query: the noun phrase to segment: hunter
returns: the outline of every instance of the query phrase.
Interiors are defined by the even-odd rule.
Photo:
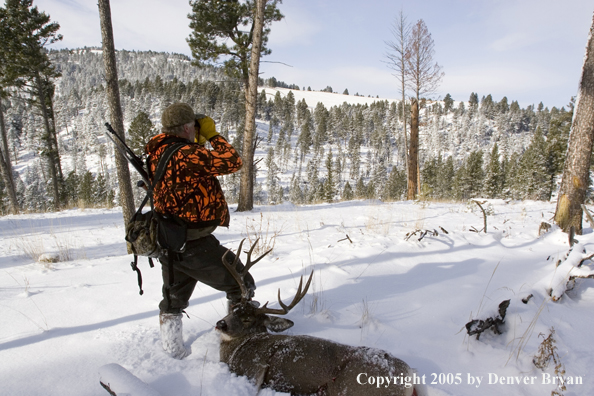
[[[183,311],[189,304],[189,300],[198,281],[226,293],[229,307],[241,299],[241,291],[236,281],[222,263],[222,257],[227,251],[212,233],[219,226],[228,227],[230,219],[228,207],[217,176],[234,173],[241,169],[242,161],[237,151],[221,136],[217,133],[213,119],[204,115],[196,114],[187,103],[174,103],[166,108],[162,115],[162,132],[150,139],[145,149],[149,159],[151,182],[161,155],[169,145],[178,142],[188,143],[176,152],[168,163],[163,177],[154,187],[154,208],[156,212],[183,220],[188,225],[185,249],[180,253],[165,252],[159,259],[162,266],[163,298],[159,305],[160,332],[163,349],[173,358],[182,359],[192,352],[183,343],[182,321]],[[249,273],[246,279],[252,294],[256,287],[253,279]],[[212,150],[205,148],[206,140],[210,143]],[[229,251],[228,260],[234,260],[234,255]],[[238,261],[238,271],[244,267]]]

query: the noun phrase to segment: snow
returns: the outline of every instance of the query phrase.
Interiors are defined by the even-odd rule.
[[[450,203],[356,201],[308,206],[260,206],[249,212],[232,212],[231,226],[215,233],[224,245],[235,250],[243,237],[254,239],[258,230],[263,230],[261,243],[275,247],[272,253],[251,269],[258,286],[255,298],[276,308],[277,289],[286,303],[298,289],[299,277],[314,271],[314,280],[306,297],[286,316],[296,323],[287,333],[315,336],[346,344],[383,349],[410,364],[425,381],[427,395],[543,395],[557,389],[553,363],[543,372],[531,363],[540,345],[554,327],[557,351],[565,370],[566,396],[592,394],[594,354],[588,335],[594,326],[594,279],[580,279],[555,302],[547,295],[553,281],[560,282],[559,273],[572,274],[584,253],[594,251],[594,233],[587,227],[568,257],[568,236],[555,227],[539,238],[539,224],[552,218],[555,203],[491,200],[489,204],[487,233],[471,232],[471,227],[482,228],[483,218],[477,205]],[[131,256],[126,254],[121,209],[105,209],[67,210],[56,213],[12,215],[0,217],[0,381],[3,395],[108,395],[99,383],[101,367],[120,365],[164,396],[219,395],[242,396],[255,394],[255,387],[247,378],[234,376],[219,360],[219,340],[213,325],[226,314],[225,295],[201,284],[196,288],[183,322],[186,346],[191,346],[192,354],[180,362],[165,355],[160,344],[157,305],[161,298],[161,275],[159,269],[150,269],[146,260],[140,259],[145,295],[139,296],[135,272],[130,267]],[[501,336],[487,330],[479,338],[466,336],[465,323],[495,314],[500,302],[511,299]],[[433,231],[419,241],[419,233],[406,240],[407,234],[418,229]],[[42,256],[59,257],[59,262],[36,261]],[[592,263],[587,260],[579,270],[584,274],[591,270]],[[287,395],[266,389],[260,395]],[[533,293],[526,305],[520,300]]]
[[[326,108],[330,108],[334,106],[340,106],[344,103],[355,105],[371,104],[375,102],[385,101],[392,102],[398,102],[398,99],[377,98],[361,96],[349,95],[318,91],[308,91],[296,90],[285,88],[278,88],[259,87],[258,92],[265,91],[268,99],[273,99],[277,92],[280,92],[281,97],[285,98],[289,92],[292,92],[295,98],[296,103],[304,99],[310,109],[314,109],[319,102],[323,103]]]

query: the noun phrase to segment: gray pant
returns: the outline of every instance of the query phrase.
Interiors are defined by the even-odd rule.
[[[210,235],[199,239],[188,241],[185,251],[171,260],[166,256],[159,259],[162,266],[163,288],[163,299],[158,306],[162,313],[179,313],[189,305],[189,300],[198,281],[220,291],[226,292],[227,298],[233,302],[241,300],[241,291],[239,285],[222,263],[222,257],[227,251],[213,235]],[[248,274],[244,277],[248,288],[255,289],[255,283],[252,275]],[[230,264],[235,258],[234,252],[229,252],[225,258]],[[173,265],[173,282],[170,286],[170,265]],[[240,271],[245,267],[239,260],[236,267]]]

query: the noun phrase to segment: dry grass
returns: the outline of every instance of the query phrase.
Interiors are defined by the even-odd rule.
[[[269,218],[264,219],[264,214],[260,213],[260,218],[246,218],[246,237],[248,240],[250,246],[253,246],[257,239],[259,244],[255,247],[254,252],[256,255],[260,255],[270,250],[274,249],[277,236],[282,232],[282,226],[277,228],[271,221]]]
[[[33,234],[26,236],[15,236],[12,243],[15,249],[23,256],[30,259],[35,262],[41,262],[47,269],[52,269],[52,263],[60,261],[60,262],[69,261],[75,259],[76,239],[72,234],[67,233],[61,236],[52,233],[50,236],[53,240],[53,243],[50,242],[51,247],[47,247],[48,241],[47,236],[39,234]],[[57,251],[57,253],[52,253],[49,251]],[[48,257],[52,257],[51,261]]]
[[[393,221],[393,211],[386,211],[382,206],[385,204],[381,203],[377,203],[377,201],[373,201],[373,203],[367,208],[366,213],[365,228],[369,231],[379,235],[389,235],[390,231]]]
[[[321,271],[318,271],[318,276],[314,277],[311,286],[311,301],[309,307],[309,314],[314,315],[323,311],[326,309],[325,305],[325,301],[323,297],[324,293],[321,280]]]
[[[14,243],[17,250],[24,256],[31,259],[35,262],[37,262],[41,256],[45,253],[44,244],[42,235],[33,235],[35,236],[23,237],[17,238]]]
[[[361,316],[359,322],[358,320],[358,325],[361,330],[361,339],[363,339],[364,334],[365,330],[370,328],[372,329],[376,329],[378,325],[378,320],[374,317],[368,302],[367,298],[363,298],[360,307],[360,312]]]
[[[544,371],[552,361],[554,364],[554,372],[556,377],[564,378],[566,372],[563,364],[557,350],[556,341],[554,338],[555,331],[553,327],[551,327],[549,335],[545,338],[544,334],[540,334],[538,335],[544,339],[539,346],[538,351],[533,360],[533,364],[538,368]],[[562,396],[563,392],[567,390],[565,385],[562,382],[558,384],[557,388],[551,391],[551,396]]]
[[[55,244],[58,250],[59,260],[61,262],[65,261],[69,261],[74,259],[74,250],[76,241],[71,234],[65,234],[65,236],[59,239],[56,235],[52,235]]]

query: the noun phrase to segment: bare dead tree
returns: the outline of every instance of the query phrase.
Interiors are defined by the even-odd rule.
[[[588,37],[578,94],[570,134],[567,153],[555,216],[556,223],[567,233],[573,226],[577,235],[582,233],[582,205],[585,200],[589,182],[589,173],[591,162],[591,157],[594,139],[594,18]]]
[[[412,28],[405,55],[407,80],[410,89],[414,92],[417,106],[420,106],[421,96],[429,95],[435,92],[441,81],[444,74],[437,62],[434,62],[434,42],[423,20],[421,18]],[[413,184],[408,186],[407,199],[414,199],[419,189],[416,171],[412,170],[418,168],[418,158],[412,158],[413,144],[417,144],[416,150],[418,156],[418,139],[419,111],[414,112],[411,108],[411,130],[409,154],[411,158],[409,161],[409,174],[408,181]],[[415,172],[414,179],[410,174]],[[413,130],[415,124],[417,128]]]
[[[407,199],[410,200],[415,199],[418,191],[419,169],[418,164],[419,142],[419,102],[413,98],[411,102],[411,120],[410,143],[408,149],[408,153],[407,192]]]
[[[412,28],[410,38],[408,42],[406,58],[409,87],[414,91],[416,99],[419,101],[422,96],[434,93],[439,85],[444,75],[438,63],[434,61],[434,42],[423,20],[421,18]]]
[[[122,111],[120,101],[115,53],[115,49],[111,19],[110,3],[109,0],[99,0],[98,5],[100,16],[101,29],[103,44],[103,57],[105,68],[105,75],[111,124],[116,132],[120,135],[121,139],[125,142],[125,136]],[[116,150],[115,154],[115,158],[123,216],[125,224],[127,224],[135,211],[133,197],[133,193],[130,178],[130,174],[126,158]]]
[[[391,32],[394,39],[385,42],[388,48],[388,52],[386,55],[388,65],[394,71],[393,75],[397,78],[400,84],[400,91],[402,99],[401,106],[401,113],[404,126],[405,156],[406,169],[408,174],[409,159],[407,129],[407,119],[405,110],[407,77],[406,68],[407,43],[409,39],[411,28],[402,9],[399,14],[395,19],[392,25]]]

